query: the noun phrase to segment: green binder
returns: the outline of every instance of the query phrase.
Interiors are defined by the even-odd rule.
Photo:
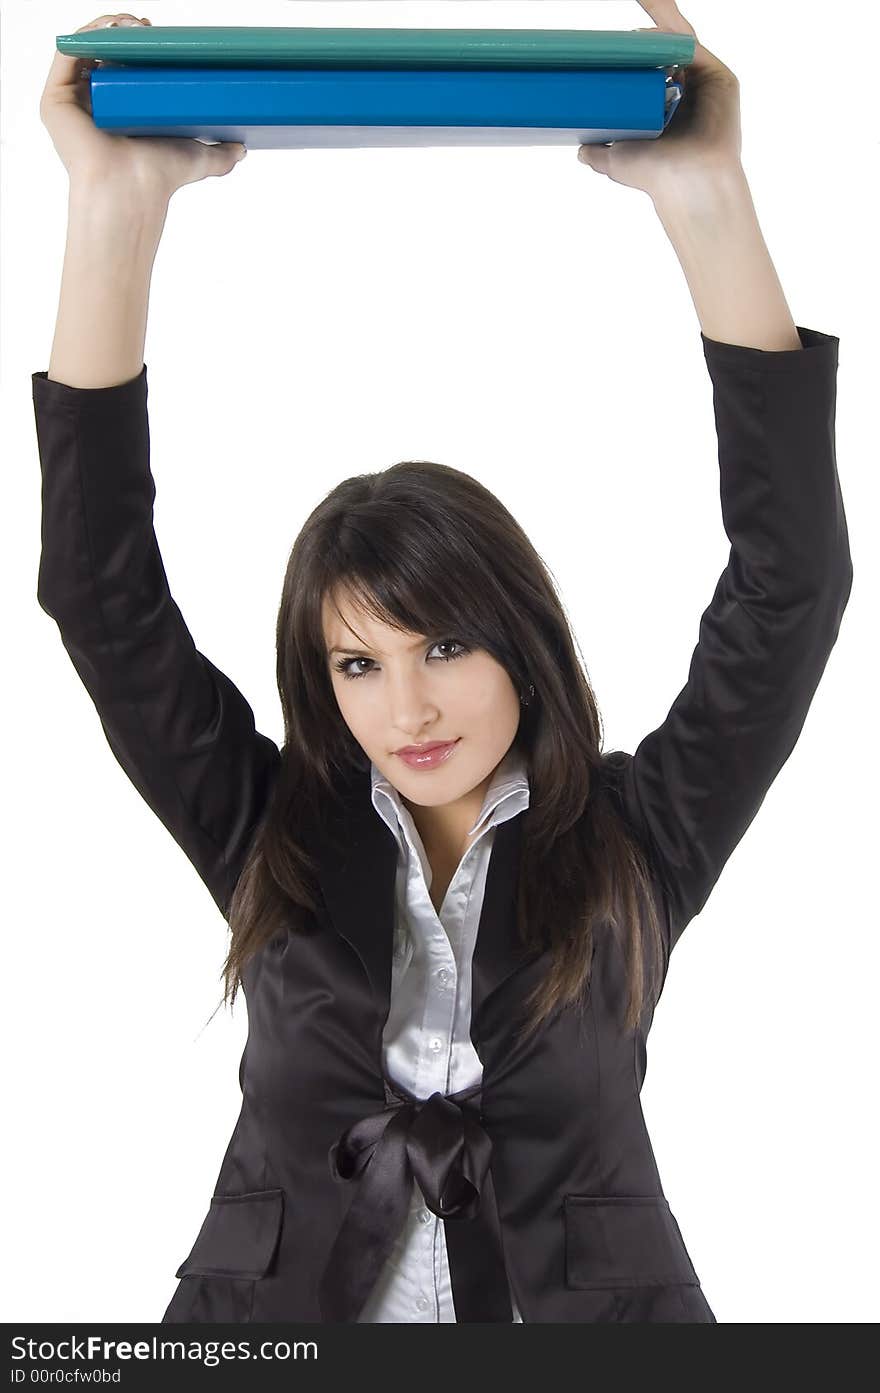
[[[517,29],[436,29],[209,26],[136,26],[92,29],[56,37],[57,50],[65,54],[107,62],[165,66],[349,68],[555,69],[684,67],[693,60],[695,44],[693,37],[656,31]]]

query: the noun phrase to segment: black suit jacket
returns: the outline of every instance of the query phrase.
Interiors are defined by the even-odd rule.
[[[371,805],[367,777],[354,781],[339,805],[340,840],[320,849],[322,900],[308,933],[279,933],[249,963],[244,980],[250,1028],[239,1075],[244,1100],[202,1224],[165,1314],[164,1321],[356,1321],[409,1179],[406,1156],[421,1156],[423,1188],[444,1220],[459,1320],[510,1320],[507,1276],[525,1322],[715,1321],[663,1191],[640,1105],[651,1013],[633,1034],[621,1032],[625,974],[613,937],[597,939],[586,1010],[558,1012],[527,1045],[512,1041],[509,1022],[547,967],[546,954],[517,955],[513,897],[523,814],[497,828],[474,956],[472,1038],[483,1063],[482,1087],[469,1097],[415,1101],[390,1092],[382,1076],[382,1031],[389,1007],[396,844]],[[732,549],[701,625],[686,682],[663,722],[631,754],[615,751],[602,758],[610,792],[649,856],[664,939],[664,979],[672,947],[703,904],[795,743],[837,635],[853,574],[835,459],[837,337],[798,327],[803,349],[771,353],[701,338],[714,392],[723,519]],[[38,602],[54,619],[119,764],[193,864],[224,915],[281,761],[276,743],[255,730],[252,708],[232,682],[196,649],[168,586],[153,527],[146,366],[135,380],[109,388],[75,389],[32,374],[43,500]]]

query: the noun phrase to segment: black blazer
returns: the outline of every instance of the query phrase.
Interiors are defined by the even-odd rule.
[[[343,835],[320,849],[322,899],[309,931],[278,933],[249,963],[244,978],[250,1029],[239,1072],[243,1101],[203,1222],[163,1318],[167,1322],[356,1321],[406,1205],[410,1155],[432,1209],[444,1218],[457,1314],[461,1321],[510,1321],[507,1277],[525,1322],[715,1322],[660,1182],[640,1103],[651,1010],[634,1033],[621,1031],[625,975],[614,937],[597,938],[586,1009],[557,1012],[528,1044],[513,1042],[509,1023],[547,966],[547,954],[517,955],[513,898],[523,814],[497,828],[474,956],[472,1038],[483,1063],[482,1086],[449,1099],[412,1100],[390,1089],[382,1075],[382,1033],[389,1006],[396,843],[371,806],[366,775],[344,791],[334,825]],[[848,537],[834,454],[838,338],[799,327],[803,349],[771,352],[701,339],[714,393],[723,520],[732,548],[700,627],[686,683],[663,722],[630,754],[618,751],[602,757],[607,789],[649,856],[664,942],[664,980],[672,948],[709,893],[795,743],[839,629],[853,580]],[[91,697],[116,760],[186,854],[224,915],[281,762],[276,743],[255,730],[252,709],[233,683],[197,650],[170,592],[153,528],[146,365],[137,379],[109,388],[75,389],[33,373],[33,394],[42,476],[42,545],[37,593]]]

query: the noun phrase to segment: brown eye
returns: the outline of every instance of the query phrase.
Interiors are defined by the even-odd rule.
[[[343,657],[337,659],[333,665],[336,671],[340,672],[347,680],[355,680],[368,675],[368,671],[360,671],[354,670],[354,665],[362,663],[373,663],[373,660],[365,657]],[[457,652],[439,654],[437,658],[428,660],[448,662],[464,656],[470,651],[462,642],[454,639],[438,640],[429,646],[428,654],[435,648],[457,648]]]
[[[341,657],[334,664],[336,671],[341,672],[346,679],[356,679],[367,675],[363,672],[353,671],[349,670],[352,664],[369,662],[373,661],[367,658],[349,658]]]
[[[439,641],[432,646],[437,647],[443,647],[447,648],[454,647],[459,648],[458,652],[442,655],[440,655],[440,660],[445,661],[450,661],[463,656],[469,651],[465,645],[453,639]]]

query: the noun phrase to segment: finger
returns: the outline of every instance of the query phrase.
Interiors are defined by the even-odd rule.
[[[654,26],[639,26],[634,32],[674,33],[686,33],[695,39],[695,45],[693,57],[689,63],[683,66],[675,65],[681,78],[687,79],[688,74],[692,75],[693,84],[696,84],[702,76],[719,67],[719,60],[708,50],[701,45],[693,27],[677,11],[678,21],[671,26],[665,25],[661,28]]]
[[[53,58],[44,90],[46,94],[65,95],[75,91],[82,79],[84,73],[93,68],[98,60],[88,59],[62,53],[56,49]],[[106,27],[120,27],[120,20],[127,19],[137,20],[135,16],[125,14],[104,15],[78,28],[75,34]],[[145,24],[149,21],[139,21]]]
[[[676,33],[686,33],[696,38],[694,29],[682,14],[675,0],[638,0],[641,5],[650,15],[659,29],[665,32]]]
[[[219,171],[221,174],[226,173],[237,164],[246,157],[248,152],[245,144],[237,142],[226,142],[224,151],[225,159]]]
[[[607,146],[600,144],[584,144],[578,147],[578,160],[598,172],[607,173],[607,166],[609,151]]]

